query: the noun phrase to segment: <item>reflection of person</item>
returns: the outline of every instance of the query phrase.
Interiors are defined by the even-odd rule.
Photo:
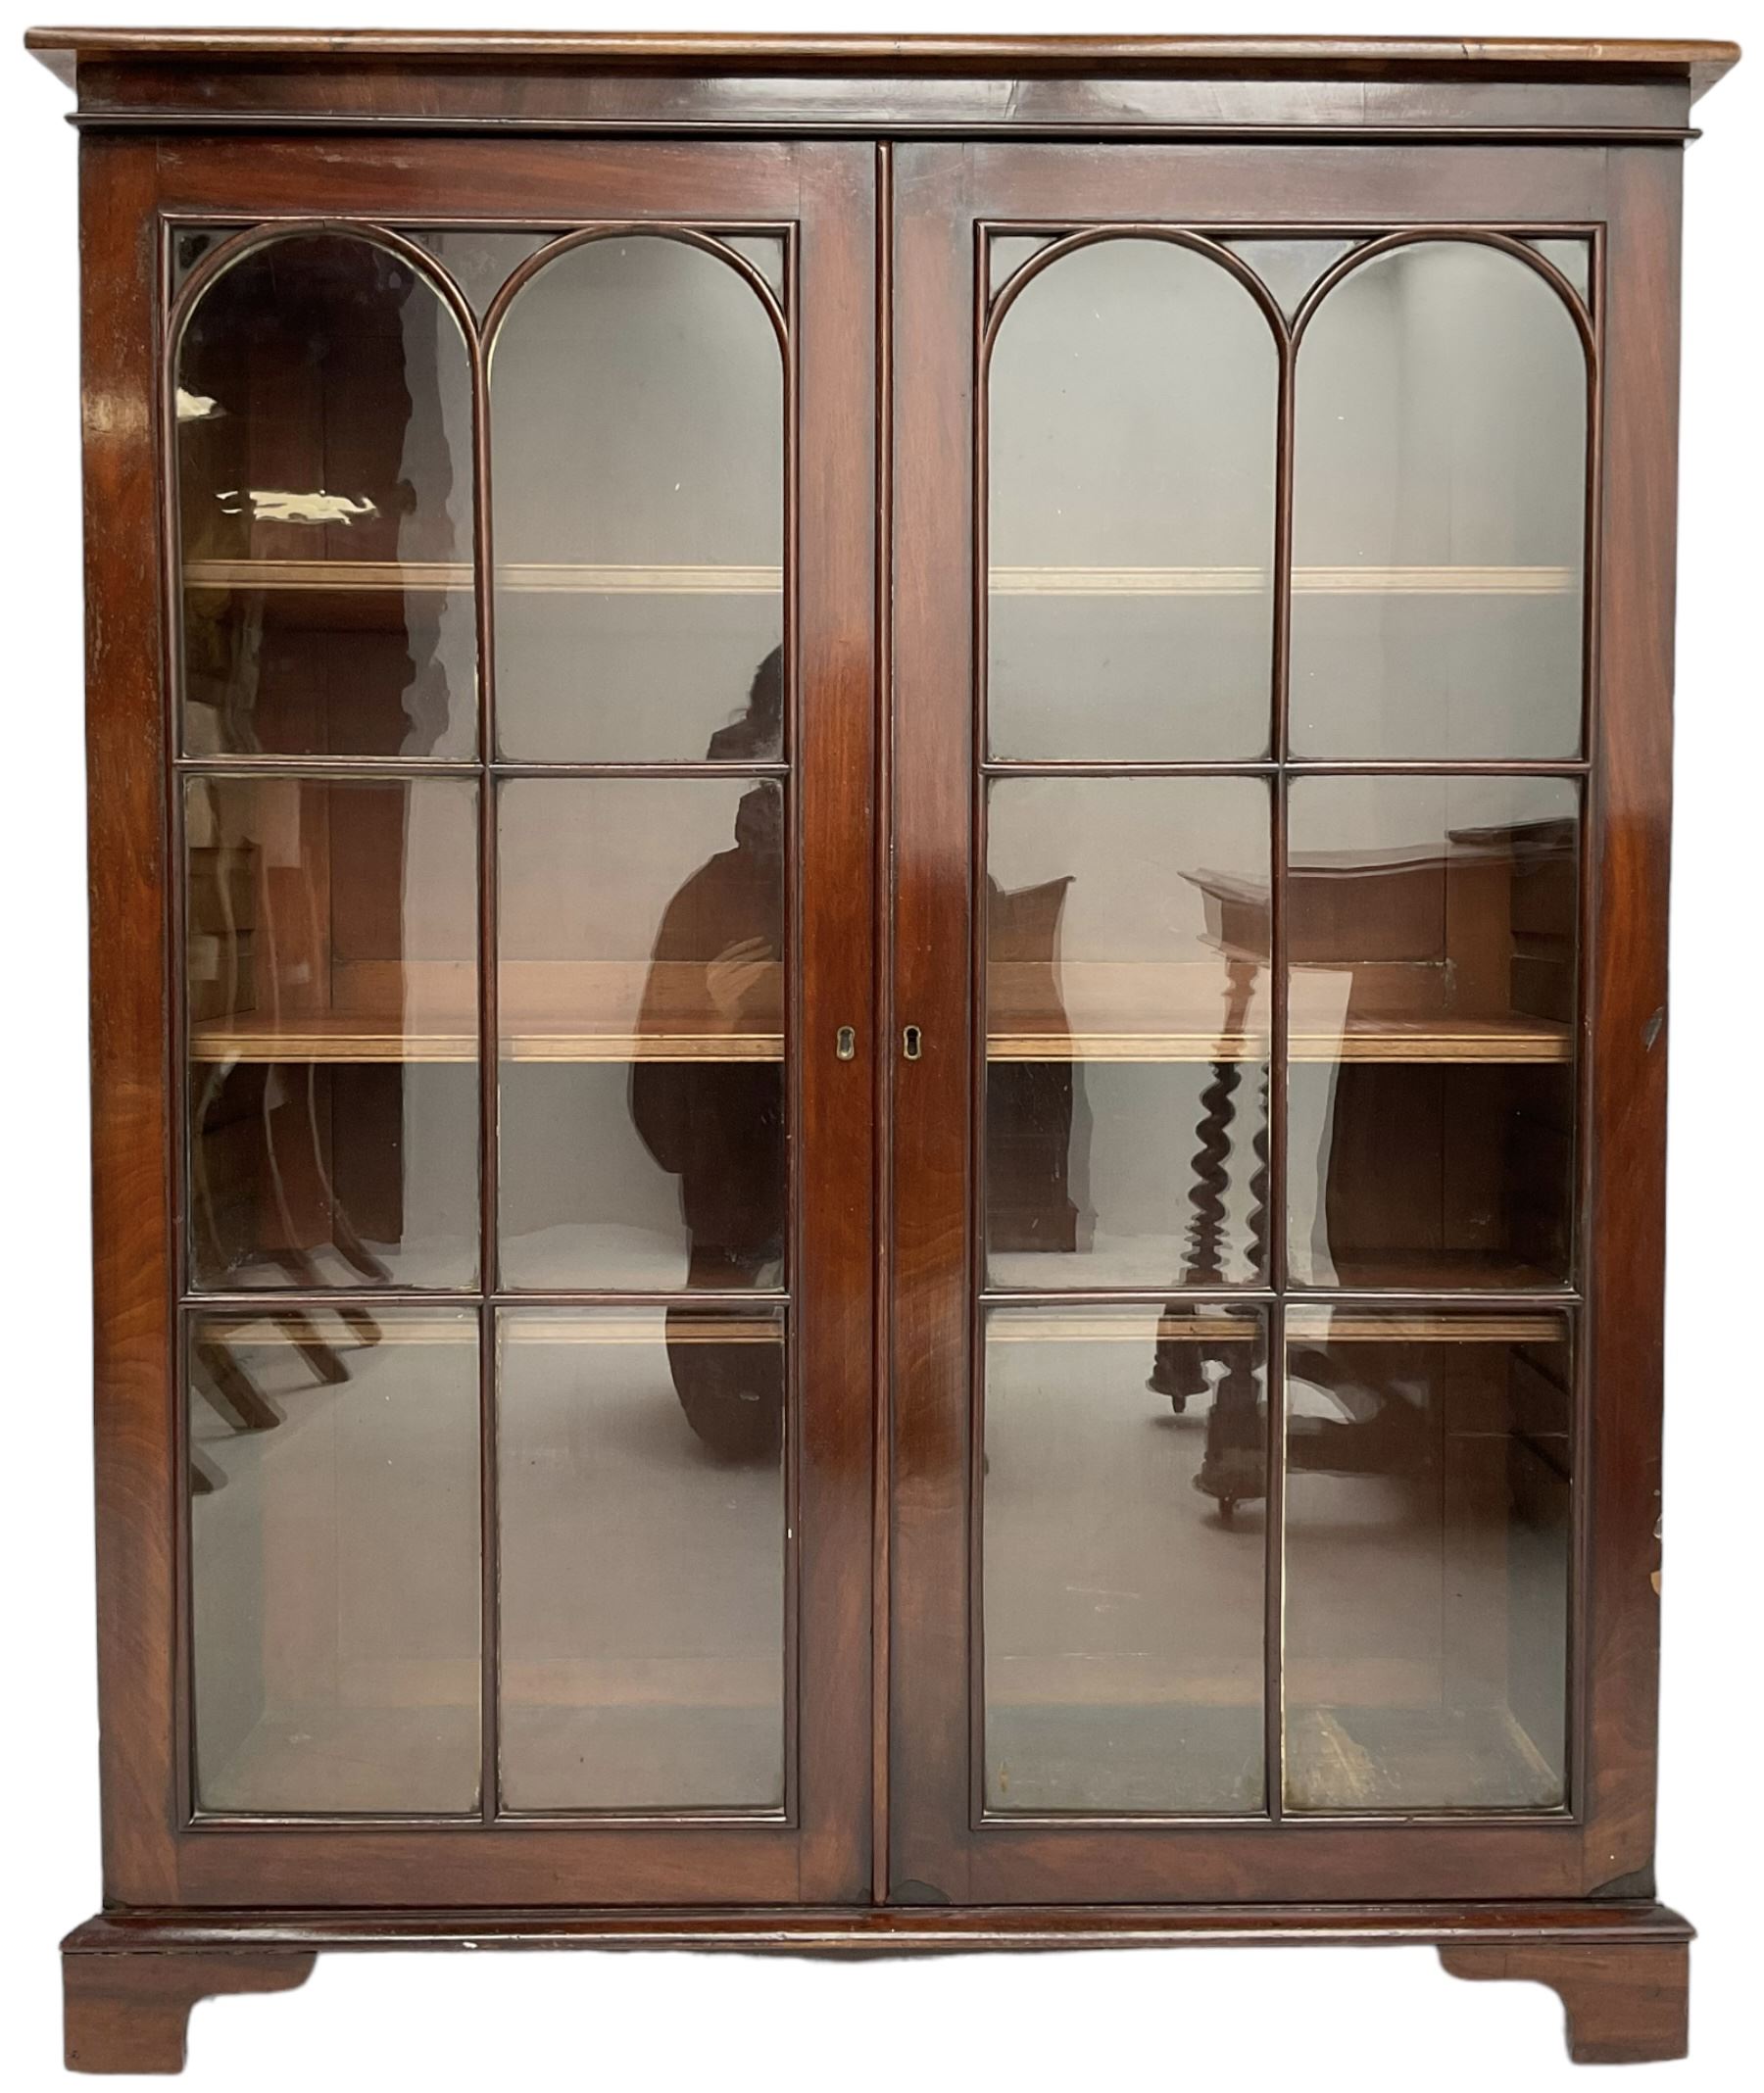
[[[679,1178],[682,1215],[690,1241],[687,1286],[694,1290],[737,1290],[775,1283],[781,1274],[786,1217],[783,1072],[779,1060],[709,1058],[639,1060],[632,1069],[631,1110],[638,1133],[660,1167]],[[701,1013],[708,998],[716,1034],[733,1035],[782,1031],[777,983],[782,960],[782,793],[773,781],[755,781],[739,802],[733,846],[696,869],[671,900],[660,925],[638,1024],[642,1037],[679,1033],[682,997]],[[667,1311],[669,1372],[690,1426],[710,1448],[731,1459],[776,1459],[783,1438],[784,1384],[781,1346],[716,1341],[717,1320],[700,1307],[682,1305]],[[757,761],[775,757],[781,746],[782,665],[775,650],[756,672],[745,714],[710,738],[709,759]]]

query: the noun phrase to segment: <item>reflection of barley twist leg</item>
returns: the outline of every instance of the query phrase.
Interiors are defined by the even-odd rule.
[[[1265,1281],[1267,1248],[1270,1220],[1268,1209],[1270,1132],[1270,1071],[1264,1061],[1258,1087],[1258,1104],[1251,1149],[1254,1165],[1248,1187],[1250,1205],[1248,1220],[1249,1254],[1251,1279]]]
[[[1233,1114],[1233,1098],[1241,1078],[1235,1062],[1215,1061],[1212,1065],[1212,1079],[1201,1095],[1202,1115],[1197,1130],[1200,1144],[1193,1156],[1189,1196],[1192,1212],[1188,1227],[1190,1285],[1221,1285],[1224,1277],[1223,1251],[1226,1215],[1225,1195],[1229,1188],[1230,1125]]]

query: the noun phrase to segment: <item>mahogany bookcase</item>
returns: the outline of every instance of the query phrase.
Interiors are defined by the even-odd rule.
[[[197,1998],[298,1984],[318,1951],[432,1945],[747,1948],[832,1954],[1228,1942],[1434,1943],[1454,1974],[1552,1984],[1584,2061],[1683,2053],[1690,1925],[1655,1900],[1653,1861],[1679,183],[1692,102],[1739,55],[1729,44],[54,31],[27,40],[76,94],[81,170],[104,1907],[63,1945],[71,2066],[175,2070]]]

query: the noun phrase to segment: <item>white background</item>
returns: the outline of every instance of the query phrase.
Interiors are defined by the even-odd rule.
[[[735,2092],[796,2080],[867,2088],[1112,2084],[1449,2089],[1563,2082],[1568,2073],[1555,1996],[1535,1985],[1466,1985],[1444,1977],[1431,1952],[1217,1950],[834,1966],[728,1958],[529,1956],[333,1957],[292,1997],[220,2000],[196,2010],[188,2082],[193,2088],[506,2084]],[[1764,784],[1758,777],[1759,360],[1761,52],[1705,101],[1688,169],[1673,989],[1664,1699],[1659,1871],[1663,1895],[1696,1921],[1691,2061],[1656,2069],[1660,2083],[1727,2089],[1757,2070],[1760,1982],[1758,1668],[1759,1348],[1758,956]],[[17,48],[29,14],[7,0],[1,138],[9,224],[0,351],[8,363],[0,470],[5,633],[0,710],[9,751],[0,821],[3,1319],[0,1465],[0,2057],[16,2088],[59,2080],[58,1934],[95,1909],[99,1892],[91,1548],[74,151],[63,91]],[[102,21],[453,26],[1455,34],[1744,37],[1757,17],[1744,0],[1595,4],[1258,4],[1242,20],[1230,8],[975,6],[956,13],[909,0],[864,15],[808,5],[444,5],[198,7],[94,3]]]

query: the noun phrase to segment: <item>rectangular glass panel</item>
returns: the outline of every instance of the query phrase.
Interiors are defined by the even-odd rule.
[[[251,1315],[210,1312],[192,1319],[189,1360],[190,1565],[197,1805],[219,1813],[329,1814],[472,1811],[478,1802],[480,1752],[480,1613],[477,1330],[475,1312],[386,1307],[318,1310],[268,1307]]]
[[[478,1256],[477,787],[463,779],[339,781],[237,774],[191,778],[185,793],[186,964],[189,1036],[189,1229],[193,1281],[200,1290],[401,1286],[462,1289],[475,1284]]]
[[[760,294],[728,253],[662,234],[618,234],[561,248],[516,289],[494,334],[490,366],[493,417],[498,736],[505,755],[524,759],[778,759],[783,754],[785,390],[782,344]],[[755,243],[781,267],[780,241]]]
[[[268,239],[225,267],[199,291],[177,349],[175,414],[182,591],[183,741],[186,753],[461,756],[476,749],[477,642],[473,580],[473,439],[471,364],[458,316],[431,279],[403,254],[361,235],[305,230]]]
[[[1288,1315],[1285,1629],[1286,1803],[1295,1812],[1549,1807],[1564,1802],[1571,1516],[1571,1346],[1566,1317],[1535,1310],[1471,1313],[1292,1309]]]
[[[500,1316],[501,1780],[504,1806],[515,1810],[780,1809],[784,1800],[785,1526],[783,1455],[786,1367],[783,1313],[677,1306],[564,1313],[535,1308]]]
[[[1251,1812],[1262,1808],[1264,1526],[1259,1510],[1221,1520],[1200,1471],[1232,1450],[1245,1470],[1243,1498],[1265,1498],[1264,1337],[1259,1315],[1218,1309],[993,1308],[986,1317],[984,1486],[985,1798],[989,1812]]]
[[[1024,1288],[1253,1283],[1263,1271],[1267,1235],[1267,1140],[1269,791],[1259,778],[995,779],[989,793],[986,980],[988,1032],[986,1206],[987,1272],[994,1285]]]
[[[694,776],[686,779],[516,779],[500,787],[501,1239],[503,1283],[517,1288],[771,1288],[782,1284],[786,1215],[785,1138],[784,793],[776,781]]]
[[[1269,743],[1278,356],[1273,329],[1252,292],[1214,256],[1173,241],[1125,236],[1075,247],[1026,274],[1000,320],[988,369],[988,727],[990,752],[1003,757],[1255,758]]]
[[[1297,1285],[1429,1288],[1561,1285],[1570,1273],[1574,1155],[1579,789],[1571,779],[1339,776],[1293,781],[1288,829],[1290,1267]]]

